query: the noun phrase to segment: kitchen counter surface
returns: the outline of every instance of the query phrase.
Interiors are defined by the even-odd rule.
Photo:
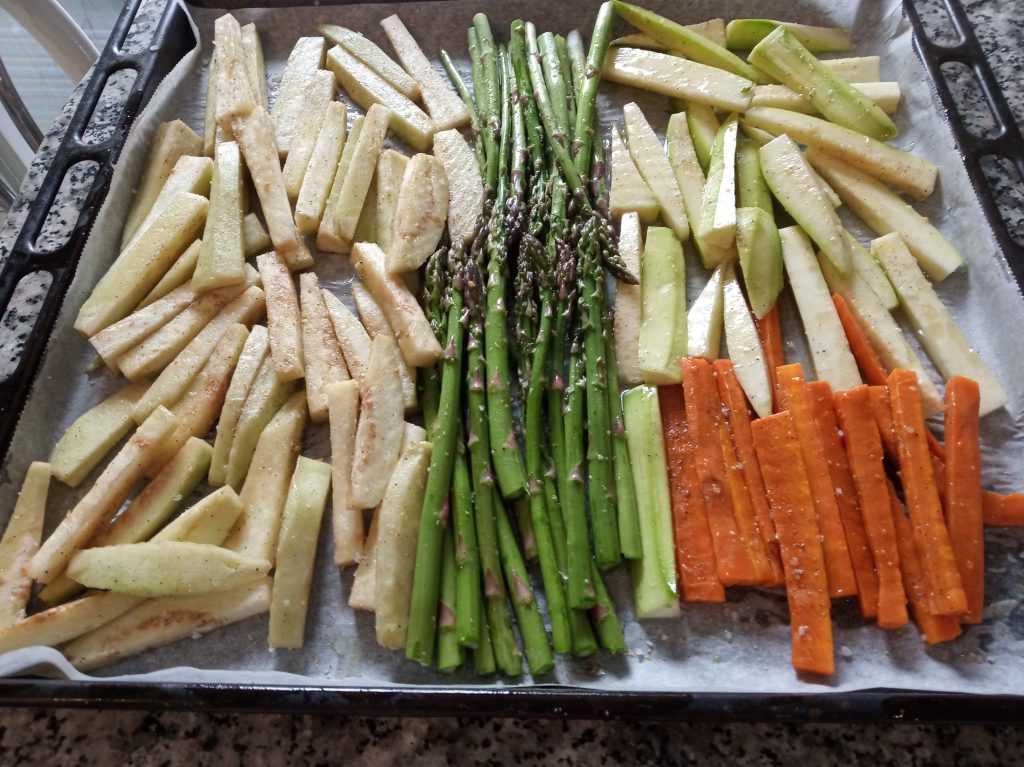
[[[978,726],[872,725],[799,725],[630,724],[578,721],[355,719],[328,717],[189,713],[0,709],[0,760],[9,764],[226,764],[331,763],[343,758],[352,765],[392,764],[411,761],[420,763],[683,764],[782,765],[842,762],[883,767],[890,765],[1014,764],[1024,762],[1024,732]],[[1021,0],[964,0],[968,15],[1019,125],[1024,123],[1024,10]],[[50,130],[0,234],[0,266],[4,260],[77,103],[80,85]],[[40,296],[40,285],[29,285],[0,322],[0,375],[10,368],[17,359]],[[994,165],[988,173],[1019,235],[1024,239],[1024,193],[1004,167]],[[976,112],[966,118],[969,129],[981,130],[992,123],[970,82],[955,85],[963,103]],[[165,0],[146,0],[133,36],[145,43],[151,35]],[[75,183],[55,216],[69,226],[74,221]],[[940,13],[928,12],[931,30],[941,24]],[[930,0],[921,6],[939,6],[938,0]]]

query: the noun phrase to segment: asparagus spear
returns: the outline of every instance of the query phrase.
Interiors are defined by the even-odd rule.
[[[459,645],[475,649],[479,646],[480,636],[481,590],[480,571],[476,529],[471,493],[471,482],[464,444],[461,433],[458,437],[453,483],[454,541],[456,592],[456,632]]]
[[[453,531],[449,528],[443,532],[443,541],[441,567],[440,592],[437,610],[438,636],[438,669],[443,672],[451,672],[461,666],[464,660],[463,648],[459,642],[457,626],[457,567]]]
[[[448,292],[447,338],[442,364],[441,388],[438,409],[431,437],[433,448],[417,545],[413,589],[406,646],[406,656],[425,665],[432,663],[436,633],[438,594],[440,586],[442,538],[450,515],[448,493],[451,483],[457,435],[464,331],[462,290],[465,272],[465,257],[461,249],[451,249],[448,254],[448,270],[453,276]]]

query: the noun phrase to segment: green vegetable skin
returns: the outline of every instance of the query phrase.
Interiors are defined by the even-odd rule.
[[[738,135],[737,117],[733,114],[721,127],[713,144],[707,179],[703,194],[698,228],[707,243],[720,248],[728,248],[734,243],[736,230],[736,154]]]
[[[781,244],[778,230],[771,215],[756,207],[737,208],[737,244],[743,277],[752,311],[759,320],[773,307],[783,287],[783,266]]]
[[[761,41],[750,53],[749,60],[782,83],[805,96],[823,116],[835,123],[882,141],[895,137],[898,132],[892,120],[870,99],[847,82],[830,71],[785,27],[780,26]]]
[[[633,466],[638,505],[643,555],[641,559],[631,561],[631,572],[634,588],[637,617],[641,619],[679,616],[680,612],[675,569],[670,495],[657,388],[641,385],[624,394],[624,411],[631,462]]]
[[[726,44],[729,49],[740,50],[749,50],[753,48],[777,28],[784,27],[796,37],[810,52],[841,52],[851,50],[853,45],[849,30],[842,28],[813,26],[791,23],[784,23],[767,19],[735,19],[726,25]]]
[[[765,80],[756,69],[734,54],[691,29],[665,18],[654,12],[619,0],[615,0],[613,4],[616,14],[650,37],[670,50],[675,51],[694,61],[722,69],[755,82],[761,82]]]

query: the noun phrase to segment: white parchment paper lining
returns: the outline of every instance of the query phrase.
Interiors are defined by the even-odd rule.
[[[797,678],[790,665],[788,621],[783,594],[733,588],[726,605],[684,605],[682,620],[637,622],[633,619],[631,592],[623,569],[609,577],[631,649],[625,657],[562,658],[551,675],[527,683],[574,685],[612,690],[753,692],[825,692],[879,687],[984,693],[1016,693],[1024,676],[1023,537],[1012,531],[988,531],[986,622],[946,645],[928,649],[912,626],[889,633],[865,624],[852,601],[833,606],[838,672],[826,682]],[[858,54],[881,54],[883,80],[899,80],[905,98],[897,119],[901,133],[896,143],[938,164],[942,170],[939,188],[921,209],[964,251],[969,264],[939,286],[940,295],[1010,393],[1009,408],[984,420],[985,483],[997,491],[1017,488],[1024,461],[1024,362],[1018,328],[1024,327],[1024,302],[996,245],[916,54],[898,1],[787,0],[723,3],[696,0],[686,3],[644,2],[690,23],[718,15],[770,17],[854,28]],[[329,558],[329,535],[323,535],[303,651],[270,651],[266,645],[266,618],[254,618],[194,640],[186,640],[101,671],[99,675],[117,680],[334,685],[481,684],[472,673],[442,676],[377,647],[371,615],[354,613],[346,604],[351,575],[339,575]],[[0,517],[8,516],[29,461],[45,459],[58,435],[78,415],[119,385],[110,373],[86,374],[92,350],[71,327],[79,306],[117,251],[123,215],[156,124],[179,116],[201,132],[203,97],[215,11],[192,11],[203,45],[183,59],[159,88],[129,138],[71,288],[0,478]],[[597,2],[573,3],[449,1],[236,11],[240,22],[256,21],[262,36],[272,90],[296,37],[315,34],[316,23],[332,22],[354,27],[388,48],[377,21],[398,12],[432,58],[443,45],[467,71],[465,33],[474,12],[485,9],[502,40],[512,19],[521,17],[563,34],[575,27],[589,34]],[[636,100],[660,131],[672,109],[667,100],[620,87],[602,86],[600,117],[604,127],[621,118],[622,104]],[[0,657],[0,674],[44,673],[84,679],[53,649],[29,648]],[[344,257],[324,255],[315,267],[325,284],[347,300],[351,273]],[[791,299],[784,302],[788,357],[809,364]],[[55,483],[51,492],[49,531],[81,494]],[[327,458],[326,437],[319,429],[308,438],[305,454]],[[689,294],[694,297],[706,279],[689,251]],[[853,227],[864,241],[869,233]]]

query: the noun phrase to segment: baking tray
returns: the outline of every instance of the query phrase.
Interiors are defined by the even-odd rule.
[[[192,709],[432,716],[510,716],[762,721],[957,721],[1020,722],[1024,716],[1024,697],[923,692],[879,689],[825,694],[665,693],[623,692],[552,686],[460,689],[424,684],[413,688],[297,686],[50,680],[32,678],[0,680],[0,705]],[[0,385],[0,462],[6,453],[93,221],[105,198],[114,167],[132,124],[161,80],[196,41],[185,11],[173,1],[165,8],[151,44],[141,52],[129,52],[124,45],[143,0],[133,0],[125,6],[90,79],[0,276],[0,316],[4,315],[21,278],[42,271],[52,278],[16,369]],[[924,65],[956,141],[969,178],[988,223],[1018,283],[1024,284],[1024,251],[1001,216],[993,190],[989,186],[981,163],[987,156],[1005,157],[1024,178],[1024,142],[963,10],[956,0],[939,3],[905,0],[902,7],[914,33],[914,46]],[[68,170],[80,161],[95,161],[99,167],[64,246],[41,249],[35,243]],[[941,68],[948,62],[958,62],[975,74],[996,127],[983,139],[967,130]],[[87,129],[109,79],[124,69],[137,73],[109,137],[99,142],[86,141]],[[960,42],[943,46],[929,39],[921,14],[943,5]],[[196,5],[235,8],[248,4],[217,0]],[[277,0],[264,0],[260,6],[286,6],[300,3]]]

